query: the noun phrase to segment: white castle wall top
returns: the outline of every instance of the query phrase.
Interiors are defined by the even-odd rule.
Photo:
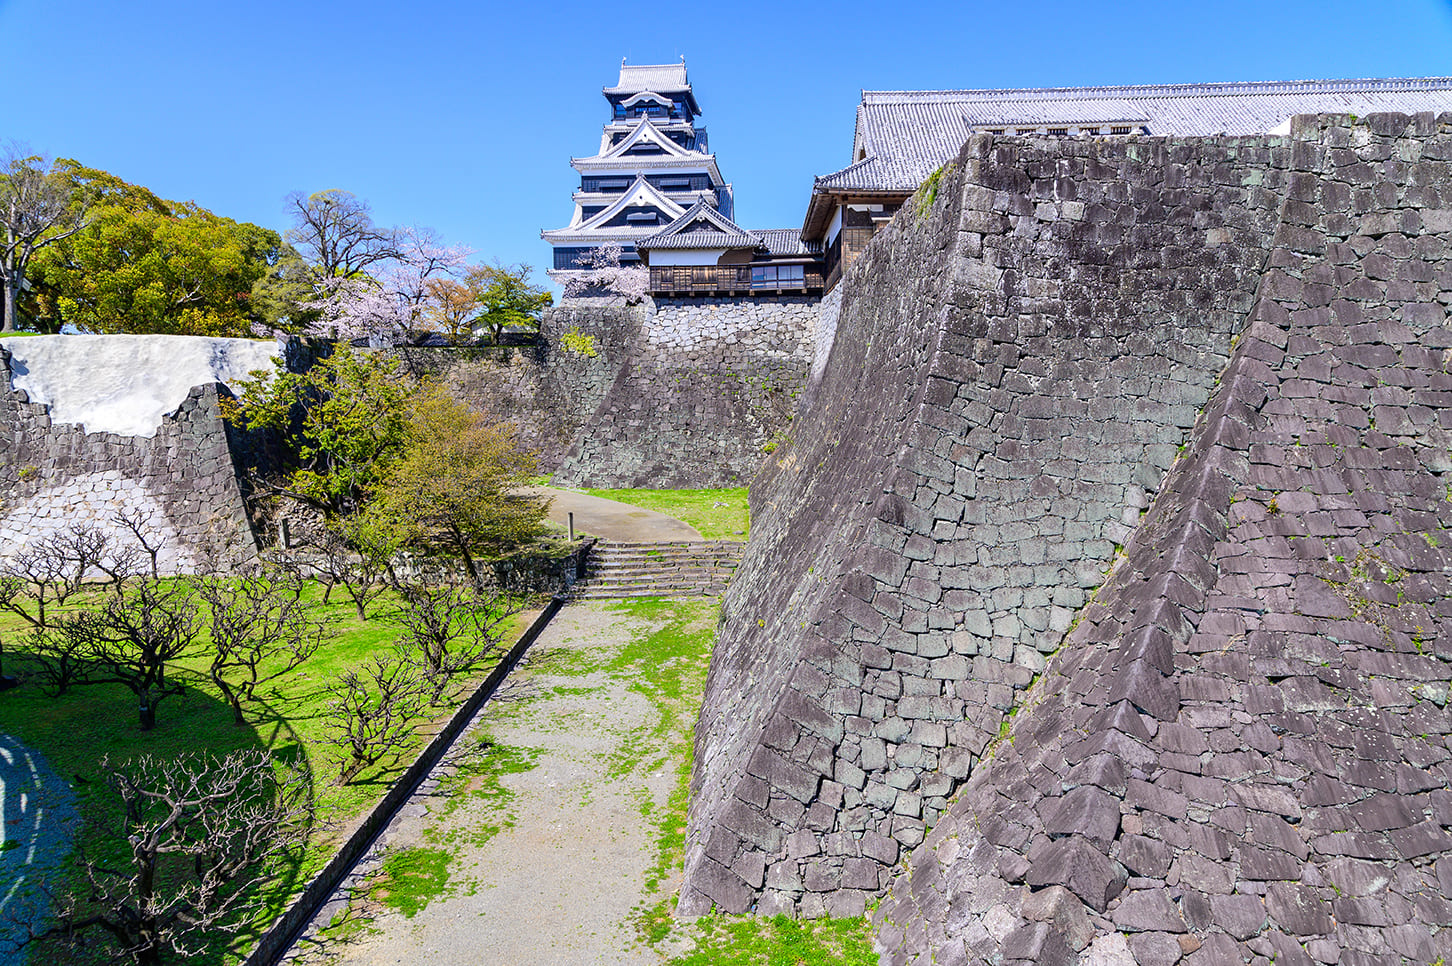
[[[1,339],[0,346],[9,351],[12,387],[27,392],[31,402],[47,405],[52,423],[78,423],[89,433],[108,432],[123,436],[154,437],[164,417],[179,408],[193,387],[219,381],[233,388],[252,371],[273,369],[280,351],[277,342],[165,335],[60,335]]]

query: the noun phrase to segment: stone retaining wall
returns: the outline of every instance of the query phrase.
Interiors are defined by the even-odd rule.
[[[662,299],[648,304],[636,335],[597,409],[585,424],[555,475],[564,485],[683,487],[744,486],[790,423],[811,364],[819,300],[810,296]]]
[[[1344,119],[1297,119],[1275,242],[1250,320],[1188,447],[1115,570],[998,743],[900,875],[877,914],[883,963],[1176,963],[1438,963],[1452,953],[1452,716],[1447,707],[1452,633],[1452,505],[1448,498],[1452,437],[1452,114]]]
[[[727,596],[700,723],[681,910],[854,912],[893,880],[893,865],[947,815],[954,792],[1023,720],[1012,716],[1140,521],[1215,388],[1259,291],[1287,283],[1265,273],[1273,251],[1315,251],[1326,242],[1307,230],[1321,215],[1342,229],[1383,195],[1441,206],[1442,164],[1421,165],[1417,137],[1378,143],[1364,125],[1301,136],[1107,141],[973,138],[936,184],[904,209],[848,274],[831,357],[792,438],[753,485],[753,534],[744,565]],[[883,933],[905,961],[931,953],[962,962],[960,946],[925,947],[919,917],[945,917],[945,894],[919,895],[915,878],[893,913],[903,932]],[[1321,189],[1301,171],[1321,153],[1364,185]],[[1336,298],[1343,268],[1312,273],[1319,313]],[[1424,261],[1405,277],[1445,304]],[[1409,215],[1385,215],[1387,234],[1415,227]],[[1137,677],[1114,693],[1132,699],[1154,680]],[[1366,286],[1347,277],[1343,300],[1361,298]],[[1156,579],[1179,569],[1172,555],[1159,558]],[[1088,720],[1074,736],[1107,741]],[[1399,267],[1377,269],[1400,283]]]

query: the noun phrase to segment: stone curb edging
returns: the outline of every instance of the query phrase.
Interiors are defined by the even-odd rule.
[[[304,889],[291,906],[264,934],[252,951],[242,962],[242,966],[275,966],[294,944],[306,926],[329,900],[343,879],[368,850],[424,779],[432,770],[566,602],[564,596],[556,595],[486,679],[453,715],[366,818]]]

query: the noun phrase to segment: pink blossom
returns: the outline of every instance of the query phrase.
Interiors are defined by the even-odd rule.
[[[644,299],[649,289],[649,270],[643,267],[624,267],[619,263],[624,250],[619,243],[610,242],[593,249],[576,259],[582,270],[569,273],[564,279],[565,296],[580,297],[604,291],[622,296],[629,305]]]

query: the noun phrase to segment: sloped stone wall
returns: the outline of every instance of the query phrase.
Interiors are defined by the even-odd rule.
[[[820,341],[832,339],[831,326],[819,323],[818,298],[805,296],[645,300],[628,306],[619,299],[568,298],[544,313],[539,346],[489,349],[391,348],[413,371],[440,377],[457,397],[493,420],[512,423],[522,446],[539,453],[541,469],[565,485],[683,487],[744,486],[791,422]]]
[[[884,962],[1031,963],[1432,963],[1452,954],[1452,717],[1447,708],[1452,648],[1448,479],[1452,392],[1452,117],[1378,115],[1353,123],[1300,118],[1274,247],[1249,324],[1185,454],[1119,564],[997,745],[893,885],[877,916]]]
[[[905,209],[848,274],[831,358],[793,437],[753,487],[753,540],[726,602],[700,723],[681,908],[849,913],[891,880],[893,864],[944,819],[951,795],[991,749],[1157,493],[1246,324],[1283,212],[1303,188],[1289,177],[1299,142],[1275,137],[1040,141],[980,136]]]
[[[619,299],[571,299],[544,312],[538,345],[474,348],[402,347],[378,350],[401,361],[410,374],[442,380],[454,396],[492,421],[512,425],[520,446],[537,454],[541,472],[555,472],[607,392],[639,331],[649,306],[624,306]],[[569,347],[567,333],[589,340],[584,350]]]
[[[812,362],[819,298],[806,296],[663,299],[650,302],[601,402],[576,436],[554,477],[565,485],[683,487],[745,486],[791,420]]]
[[[80,423],[53,423],[47,406],[30,401],[27,392],[13,388],[9,353],[0,346],[0,492],[0,555],[9,555],[26,541],[82,523],[104,530],[122,546],[136,544],[132,534],[115,519],[119,512],[137,514],[146,523],[148,543],[163,546],[160,563],[169,573],[231,565],[252,558],[257,548],[243,500],[244,470],[258,454],[251,439],[231,438],[218,410],[219,382],[194,387],[174,413],[163,416],[154,436],[123,436],[106,432],[87,433]]]

